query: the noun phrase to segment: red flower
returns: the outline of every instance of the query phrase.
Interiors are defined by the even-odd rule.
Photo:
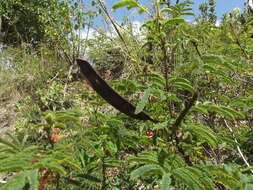
[[[153,131],[149,130],[149,132],[148,130],[146,134],[149,139],[151,139],[153,136]]]
[[[57,134],[52,134],[51,139],[51,141],[55,143],[59,141],[61,140],[59,139],[63,138],[59,135]]]

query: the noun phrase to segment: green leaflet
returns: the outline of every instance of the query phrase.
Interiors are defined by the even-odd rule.
[[[141,176],[149,173],[150,174],[152,173],[153,175],[157,174],[161,174],[163,173],[163,169],[158,165],[146,165],[142,166],[132,172],[131,173],[131,179],[135,179]]]
[[[148,102],[149,95],[150,93],[150,89],[148,89],[144,91],[144,94],[140,101],[137,105],[136,107],[135,114],[137,114],[143,111],[144,108]]]
[[[161,9],[162,14],[164,12],[170,12],[171,10],[171,8],[165,8]]]
[[[231,99],[231,103],[230,104],[231,106],[242,107],[248,107],[246,106],[252,107],[253,105],[253,99],[251,98],[243,98],[245,97],[237,98],[239,97]]]
[[[117,2],[113,5],[112,9],[115,10],[119,8],[126,7],[127,9],[138,8],[140,9],[138,11],[140,14],[146,11],[145,7],[139,4],[137,1],[133,0],[122,0],[118,2]]]
[[[106,143],[106,146],[109,152],[113,155],[116,153],[117,153],[118,150],[117,149],[116,143],[115,145],[114,143],[110,141]]]
[[[216,188],[212,180],[213,179],[209,172],[204,168],[200,167],[196,166],[198,167],[187,167],[187,169],[197,176],[202,176],[200,177],[199,177],[199,181],[204,185],[205,189],[206,190],[216,190]]]
[[[190,15],[194,16],[194,13],[190,12],[186,12],[188,11],[192,11],[192,8],[184,8],[180,10],[177,12],[181,15]],[[164,8],[160,10],[162,11],[160,12],[169,12],[167,13],[173,12],[173,8]]]
[[[245,190],[252,190],[253,188],[253,184],[247,184],[245,188]]]
[[[228,74],[221,70],[216,70],[213,74],[217,76],[217,79],[223,82],[228,83],[235,83],[235,82],[232,77],[229,77]]]
[[[138,157],[134,156],[129,157],[128,160],[130,162],[134,162],[143,164],[158,165],[159,165],[159,163],[157,159],[156,155],[151,153],[151,154],[147,152],[144,152],[140,154],[139,153]]]
[[[18,146],[21,146],[21,142],[18,141],[20,140],[16,139],[18,138],[8,132],[6,134],[12,141],[12,143]],[[25,139],[26,138],[22,139],[25,140]]]
[[[208,64],[204,64],[203,67],[204,70],[210,72],[215,72],[216,70],[214,67]]]
[[[221,164],[216,166],[208,164],[209,165],[203,166],[202,164],[202,168],[206,170],[208,170],[209,173],[214,176],[214,181],[222,184],[227,187],[227,188],[232,190],[237,189],[242,189],[243,183],[243,181],[240,181],[240,179],[243,175],[236,172],[237,168],[238,167],[231,167],[232,165]],[[248,182],[253,181],[250,178]],[[247,181],[246,179],[245,183]]]
[[[105,162],[105,166],[111,168],[116,168],[114,167],[118,168],[122,166],[122,161],[121,160],[110,158],[112,159],[106,159]]]
[[[35,164],[35,167],[38,168],[49,168],[63,175],[66,175],[67,173],[67,172],[64,167],[57,163],[58,162],[56,161],[61,162],[57,160],[54,160],[54,164],[53,161],[51,164],[50,161],[52,160],[45,160],[44,163],[42,162],[38,164]]]
[[[163,175],[161,185],[161,190],[169,190],[170,188],[171,181],[171,177],[170,176],[172,175],[167,173]]]
[[[224,137],[220,135],[219,137],[218,137],[221,142],[224,142],[230,144],[234,146],[238,146],[239,144],[240,143],[236,143],[233,139],[225,137]]]
[[[17,145],[11,142],[5,140],[1,138],[0,139],[0,144],[3,144],[7,146],[8,147],[13,148],[11,149],[18,152],[19,150],[20,152],[20,147]]]
[[[193,106],[191,110],[192,111],[200,112],[207,115],[208,113],[207,109],[206,108],[206,107],[199,105],[195,105],[197,106]]]
[[[87,139],[86,139],[82,141],[83,145],[90,148],[91,149],[89,153],[93,155],[93,154],[100,158],[103,158],[104,156],[104,152],[101,150],[96,148],[96,143],[94,143],[94,142]]]
[[[166,95],[168,100],[175,102],[179,102],[178,103],[182,101],[176,96],[178,95],[171,93],[167,93],[167,95]]]
[[[221,108],[222,107],[216,106],[211,106],[210,109],[213,110],[222,116],[223,116],[229,119],[234,120],[235,120],[235,119],[234,115],[230,112],[226,110]]]
[[[78,174],[76,177],[85,179],[89,181],[91,181],[97,183],[101,183],[101,180],[98,178],[89,174]]]
[[[166,100],[166,94],[167,96],[166,92],[162,91],[164,90],[156,89],[152,89],[154,88],[150,89],[150,93],[152,93],[154,95],[158,96],[162,102],[163,101]]]
[[[245,115],[239,111],[236,110],[231,107],[224,106],[220,106],[210,103],[206,103],[202,104],[199,104],[193,107],[192,110],[193,111],[198,111],[204,114],[208,114],[208,111],[215,112],[221,116],[223,116],[227,118],[228,119],[234,120],[238,118],[240,119],[244,119],[245,117]]]
[[[158,166],[159,162],[156,160],[158,159],[155,159],[147,157],[146,158],[144,157],[132,157],[134,158],[129,158],[129,161],[134,162],[140,163],[153,164],[157,164]]]
[[[190,81],[184,78],[172,78],[167,81],[172,84],[172,87],[179,89],[187,90],[188,91],[192,93],[195,93],[195,90],[193,86],[192,86]]]
[[[188,90],[186,91],[188,91],[192,93],[192,94],[195,93],[195,89],[189,84],[182,82],[176,82],[171,86],[178,89]]]
[[[222,184],[229,189],[234,190],[238,189],[238,190],[242,189],[242,185],[239,180],[234,177],[226,172],[222,169],[216,168],[209,168],[211,173],[213,173],[216,177],[215,181],[220,183]]]
[[[6,159],[4,160],[2,161],[6,161],[1,163],[2,166],[0,168],[0,173],[11,171],[18,171],[29,168],[30,165],[32,165],[27,162],[22,160],[23,161],[15,160],[11,160],[11,161]]]
[[[180,168],[173,170],[172,174],[176,179],[177,180],[181,183],[183,183],[188,186],[191,190],[203,190],[205,189],[203,184],[200,183],[199,179],[201,176],[202,175],[197,175],[196,173],[191,171],[191,170],[186,167],[187,168]]]
[[[242,113],[233,109],[234,108],[222,106],[222,109],[228,111],[226,112],[230,112],[235,118],[244,119],[245,117],[246,116]]]
[[[138,78],[146,78],[151,82],[152,86],[157,87],[161,89],[163,89],[165,85],[165,83],[166,83],[164,78],[160,75],[155,73],[150,73],[146,74],[139,74],[135,77]]]
[[[208,126],[196,124],[191,124],[193,125],[188,125],[186,128],[186,130],[190,131],[190,133],[191,133],[199,139],[203,141],[208,143],[210,146],[215,147],[217,145],[218,141],[218,139],[214,133]]]
[[[155,125],[153,129],[154,130],[159,130],[168,128],[168,121],[164,121],[166,122],[162,122],[155,124]]]
[[[174,78],[171,78],[167,81],[170,83],[182,82],[183,83],[191,84],[192,83],[188,80],[184,78],[178,77],[179,78],[172,77]]]
[[[26,177],[26,172],[21,172],[10,179],[7,184],[2,187],[1,190],[22,190],[25,185]]]
[[[231,65],[223,60],[223,58],[219,56],[215,55],[204,55],[206,56],[202,56],[202,60],[206,63],[210,64],[214,64],[218,66],[223,67],[225,69],[229,70],[233,70],[233,69],[232,65]]]
[[[113,5],[112,9],[115,9],[113,10],[123,7],[127,7],[129,9],[136,7],[138,7],[138,3],[134,0],[122,0],[118,2]]]
[[[33,170],[29,171],[23,171],[19,173],[14,176],[9,180],[8,179],[8,183],[3,186],[0,190],[23,190],[24,187],[27,182],[29,182],[30,187],[29,190],[37,190],[39,183],[37,176],[38,174],[38,170]]]
[[[177,17],[173,18],[169,18],[164,21],[163,24],[166,25],[178,24],[186,22],[185,21],[185,19],[181,17]]]
[[[253,166],[251,166],[244,169],[239,170],[242,172],[246,172],[250,170],[253,170]]]
[[[223,106],[212,105],[208,105],[207,108],[208,110],[213,111],[219,114],[220,115],[232,120],[235,120],[237,118],[244,118],[245,116],[241,113],[237,111],[232,108],[227,107]]]
[[[37,190],[39,183],[37,176],[38,176],[38,171],[37,169],[35,170],[25,172],[27,173],[27,177],[30,185],[30,190]]]

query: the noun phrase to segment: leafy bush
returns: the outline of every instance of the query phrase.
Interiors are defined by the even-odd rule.
[[[186,21],[183,15],[193,15],[189,0],[173,4],[162,1],[153,2],[151,9],[134,0],[120,0],[113,6],[114,10],[124,7],[128,9],[137,9],[139,13],[147,14],[149,19],[143,23],[144,39],[136,39],[125,30],[120,37],[113,37],[114,46],[102,35],[95,41],[88,40],[90,58],[98,69],[122,72],[126,78],[118,78],[109,82],[117,91],[136,105],[135,115],[143,111],[159,122],[138,121],[116,111],[112,108],[87,85],[71,79],[69,65],[58,57],[68,56],[63,51],[43,49],[33,54],[26,49],[12,50],[8,53],[12,58],[11,67],[1,66],[0,75],[7,83],[2,88],[6,91],[0,95],[7,98],[9,93],[13,89],[21,94],[21,100],[15,104],[15,109],[18,114],[15,135],[7,134],[7,139],[0,138],[0,173],[11,173],[6,184],[0,184],[0,189],[75,189],[168,189],[193,190],[215,189],[248,190],[253,188],[251,147],[252,97],[252,86],[251,82],[252,68],[251,62],[252,52],[252,42],[250,38],[252,27],[250,19],[242,25],[240,17],[235,11],[225,17],[219,27],[214,25],[214,16],[200,20],[195,24]],[[109,17],[107,10],[100,0],[93,3]]]

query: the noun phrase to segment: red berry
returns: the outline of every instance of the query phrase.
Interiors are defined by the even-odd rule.
[[[151,139],[153,136],[153,131],[149,130],[149,132],[148,130],[146,134],[149,139]]]

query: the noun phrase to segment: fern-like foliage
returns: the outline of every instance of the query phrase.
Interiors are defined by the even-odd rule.
[[[0,186],[3,189],[13,189],[13,186],[17,185],[15,189],[22,189],[25,185],[29,184],[30,189],[36,189],[38,184],[39,177],[38,170],[42,168],[46,168],[52,170],[52,171],[61,175],[66,175],[67,173],[66,168],[71,168],[76,170],[80,170],[79,162],[75,159],[71,153],[65,152],[67,147],[60,147],[53,150],[45,150],[38,146],[32,145],[28,145],[27,136],[20,140],[16,137],[8,133],[7,134],[8,140],[0,138],[0,173],[12,172],[14,176],[9,179],[7,184]]]
[[[144,180],[147,176],[150,179],[155,176],[155,183],[161,187],[161,189],[169,189],[171,186],[177,189],[180,187],[186,187],[192,190],[216,190],[218,184],[223,186],[231,190],[244,190],[252,187],[253,179],[250,175],[244,174],[240,172],[237,167],[228,165],[221,165],[199,164],[192,166],[187,166],[181,158],[175,155],[171,155],[162,151],[158,152],[145,152],[141,153],[136,157],[130,157],[129,160],[133,165],[135,169],[131,173],[131,179],[133,180],[140,179]],[[161,159],[161,154],[166,157]]]

